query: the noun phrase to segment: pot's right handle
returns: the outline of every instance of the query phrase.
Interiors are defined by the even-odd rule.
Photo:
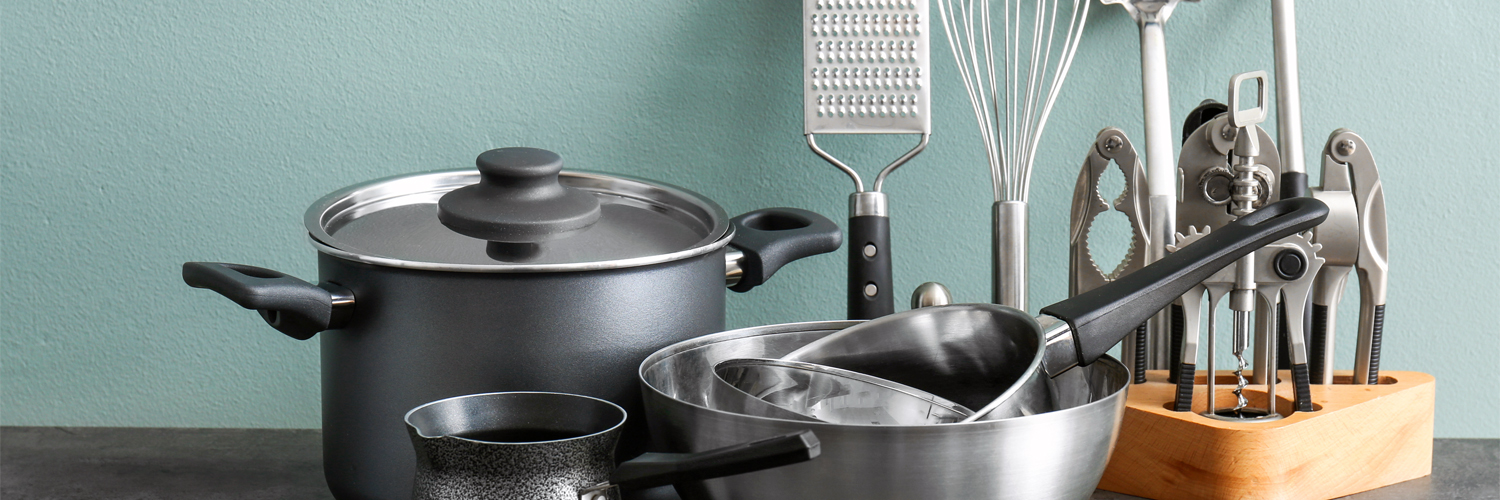
[[[836,250],[842,245],[842,231],[834,222],[814,212],[793,208],[767,208],[746,213],[731,219],[735,234],[729,245],[744,254],[737,262],[741,273],[737,282],[731,284],[729,289],[736,292],[744,292],[764,283],[781,267],[795,260]]]
[[[1161,260],[1090,291],[1042,309],[1041,313],[1065,320],[1071,328],[1078,351],[1078,364],[1087,365],[1106,353],[1128,333],[1196,285],[1240,258],[1274,241],[1320,224],[1328,216],[1328,206],[1314,198],[1291,198],[1267,205],[1216,230],[1194,243],[1169,254]]]
[[[797,432],[697,453],[647,453],[623,463],[610,475],[609,483],[626,490],[635,490],[689,481],[709,479],[752,472],[811,460],[821,454],[820,442],[811,430]]]
[[[202,262],[187,262],[182,267],[183,279],[190,287],[207,289],[217,292],[245,308],[258,310],[264,320],[279,331],[297,340],[307,340],[320,331],[341,327],[346,323],[353,304],[353,294],[346,288],[330,283],[315,285],[274,270],[238,264]]]

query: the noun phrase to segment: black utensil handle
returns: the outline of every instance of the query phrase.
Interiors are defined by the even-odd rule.
[[[610,476],[609,481],[624,490],[643,489],[689,481],[708,479],[745,473],[808,461],[820,455],[820,443],[811,430],[797,432],[697,453],[647,453],[621,464]]]
[[[1291,369],[1294,385],[1294,407],[1296,412],[1313,412],[1313,407],[1310,391],[1310,381],[1309,368],[1307,364],[1292,364]]]
[[[1371,341],[1369,362],[1367,374],[1363,374],[1366,378],[1366,383],[1372,385],[1379,383],[1379,370],[1381,343],[1383,328],[1384,310],[1386,305],[1382,304],[1374,305],[1371,321]],[[1362,374],[1355,374],[1356,377]]]
[[[1041,312],[1066,321],[1071,327],[1081,364],[1089,364],[1104,354],[1128,332],[1198,284],[1234,261],[1275,240],[1315,226],[1327,218],[1328,206],[1313,198],[1292,198],[1267,205],[1212,232],[1197,242],[1171,253],[1159,261],[1088,292],[1043,308]]]
[[[352,293],[342,287],[332,284],[313,285],[307,282],[274,270],[238,264],[201,262],[183,263],[182,273],[184,282],[193,288],[204,288],[217,292],[245,308],[258,310],[264,320],[279,331],[297,340],[305,340],[322,331],[343,326],[352,307]]]
[[[1148,365],[1147,360],[1148,352],[1147,323],[1142,323],[1136,329],[1136,335],[1134,345],[1134,360],[1132,372],[1134,384],[1142,384],[1146,383],[1146,372]]]
[[[1327,333],[1328,306],[1313,304],[1312,309],[1309,354],[1309,364],[1310,378],[1321,382],[1324,377]]]
[[[744,274],[738,283],[729,288],[736,292],[745,292],[764,283],[781,267],[793,261],[806,257],[831,252],[838,249],[842,241],[842,232],[834,222],[818,214],[805,210],[784,207],[762,209],[749,212],[731,219],[735,234],[729,245],[745,253],[740,265]]]
[[[1184,362],[1182,353],[1185,324],[1185,312],[1183,307],[1175,304],[1169,306],[1170,333],[1171,335],[1170,356],[1170,361],[1172,366],[1176,366]],[[1177,383],[1179,371],[1171,371],[1169,378],[1169,383]],[[1190,364],[1196,362],[1196,360],[1191,360]]]
[[[890,243],[890,220],[888,216],[852,216],[849,221],[848,304],[848,319],[855,320],[876,318],[894,313],[894,297]]]
[[[1195,379],[1195,364],[1191,363],[1177,363],[1174,370],[1176,389],[1176,393],[1174,401],[1173,411],[1180,412],[1184,412],[1191,411],[1193,391]]]
[[[1190,138],[1192,133],[1199,129],[1202,125],[1212,120],[1217,116],[1228,112],[1229,110],[1227,105],[1211,99],[1203,101],[1186,116],[1182,132],[1182,143],[1186,143]]]
[[[1302,172],[1294,172],[1288,171],[1281,174],[1280,185],[1280,197],[1284,199],[1298,197],[1303,197],[1308,195],[1308,177],[1306,173]]]

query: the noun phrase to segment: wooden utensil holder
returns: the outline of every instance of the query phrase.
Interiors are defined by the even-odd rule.
[[[1379,385],[1350,385],[1351,371],[1336,372],[1335,384],[1310,386],[1316,411],[1291,413],[1291,375],[1282,370],[1276,392],[1282,419],[1268,422],[1233,422],[1211,419],[1200,414],[1207,408],[1206,373],[1197,374],[1192,413],[1171,411],[1176,388],[1165,370],[1147,371],[1147,383],[1130,386],[1120,434],[1099,489],[1160,500],[1251,499],[1332,499],[1429,475],[1432,465],[1435,378],[1420,372],[1382,371]],[[1218,407],[1232,406],[1234,377],[1231,371],[1220,371],[1215,381]],[[1265,408],[1264,386],[1251,385],[1245,391],[1252,408]]]

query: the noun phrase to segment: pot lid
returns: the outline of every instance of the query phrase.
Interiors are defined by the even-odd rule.
[[[315,246],[321,251],[342,258],[386,266],[470,272],[538,272],[612,269],[671,261],[715,251],[728,243],[729,219],[717,204],[698,194],[670,185],[625,176],[562,170],[562,159],[550,151],[528,148],[505,148],[485,152],[476,161],[479,169],[443,171],[397,176],[352,186],[324,197],[307,210],[305,223]]]

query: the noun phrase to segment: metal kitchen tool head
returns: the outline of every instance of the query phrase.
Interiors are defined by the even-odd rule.
[[[1322,186],[1313,190],[1313,196],[1329,204],[1331,212],[1328,222],[1314,229],[1313,240],[1323,245],[1323,255],[1329,260],[1315,282],[1313,306],[1312,351],[1313,378],[1325,384],[1332,384],[1335,322],[1337,310],[1349,272],[1358,268],[1360,303],[1354,384],[1374,384],[1378,382],[1379,358],[1388,276],[1386,218],[1382,184],[1369,147],[1359,135],[1347,129],[1338,129],[1330,135],[1323,152]]]
[[[1069,297],[1085,292],[1145,266],[1148,248],[1149,201],[1144,168],[1136,150],[1122,130],[1110,126],[1098,133],[1081,170],[1075,187],[1070,218],[1070,235]],[[1106,272],[1094,258],[1089,239],[1095,219],[1112,208],[1124,213],[1131,228],[1132,237],[1125,257]],[[1147,332],[1144,324],[1126,339],[1123,359],[1131,367],[1137,383],[1144,383],[1148,348]],[[1125,180],[1125,189],[1114,201],[1112,206],[1099,191],[1100,181],[1111,163],[1116,164]]]
[[[931,129],[929,81],[930,77],[928,0],[803,0],[803,63],[804,133],[810,149],[849,176],[856,186],[850,198],[849,247],[847,301],[849,319],[871,319],[895,312],[887,198],[881,191],[885,178],[927,146]],[[920,134],[920,143],[880,171],[868,192],[857,172],[819,147],[815,139],[818,134]]]
[[[714,369],[716,376],[745,397],[761,400],[783,409],[821,421],[845,425],[923,425],[961,422],[973,414],[970,409],[921,390],[861,373],[808,363],[770,359],[741,358],[720,362]],[[714,400],[718,402],[732,396],[721,391],[714,394]]]
[[[1077,51],[1091,1],[1085,0],[1003,0],[993,12],[989,1],[939,0],[938,9],[947,38],[975,117],[990,170],[995,204],[992,208],[992,302],[1026,310],[1027,290],[1027,204],[1030,178],[1041,137]]]
[[[922,134],[922,143],[881,171],[872,188],[878,192],[886,176],[924,148],[931,130],[929,78],[930,74],[928,9],[926,0],[803,0],[803,63],[805,134],[812,149],[823,158],[841,169],[854,180],[858,191],[864,191],[858,174],[841,162],[821,150],[813,139],[816,134]]]

